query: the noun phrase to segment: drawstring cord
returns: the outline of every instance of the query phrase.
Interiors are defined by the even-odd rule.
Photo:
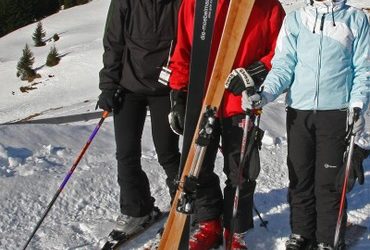
[[[316,25],[317,25],[318,11],[316,7],[315,10],[315,20],[313,29],[313,33],[315,33]]]
[[[331,8],[332,18],[333,25],[335,28],[336,25],[334,17],[334,5],[332,0],[332,10]]]
[[[329,11],[329,6],[327,6],[327,13],[331,12],[332,19],[332,23],[333,27],[337,27],[336,26],[334,15],[334,0],[332,0],[331,3],[331,11]],[[312,33],[316,33],[316,29],[318,16],[318,9],[316,6],[315,11],[315,20]],[[313,1],[311,1],[311,5],[313,6]]]

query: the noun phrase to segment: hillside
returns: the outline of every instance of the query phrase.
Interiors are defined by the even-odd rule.
[[[99,92],[98,87],[98,72],[102,65],[102,34],[107,11],[110,0],[93,0],[91,3],[65,10],[44,19],[43,24],[49,38],[57,32],[61,38],[55,44],[60,54],[64,55],[60,64],[52,68],[44,66],[52,42],[41,48],[31,47],[35,57],[35,66],[42,77],[34,82],[37,88],[27,93],[20,92],[19,87],[31,84],[26,82],[21,82],[16,76],[16,65],[25,44],[33,45],[32,36],[36,23],[22,28],[0,39],[0,124],[27,118],[34,120],[89,112],[93,112]],[[61,124],[34,124],[0,125],[0,249],[7,250],[20,249],[26,241],[96,124],[97,119]],[[115,150],[112,118],[108,118],[48,216],[45,220],[31,244],[29,249],[42,250],[81,249],[92,250],[99,249],[103,238],[107,235],[118,212],[118,187],[116,173]],[[283,250],[285,241],[290,233],[289,222],[289,207],[286,199],[288,180],[286,162],[286,145],[284,97],[282,96],[273,103],[265,107],[260,126],[266,131],[261,152],[261,171],[256,189],[255,202],[264,219],[269,220],[268,231],[259,226],[259,219],[255,216],[255,229],[248,233],[247,240],[250,250]],[[157,157],[151,138],[150,114],[148,115],[142,140],[142,164],[151,182],[151,189],[157,205],[163,210],[169,210],[169,200],[163,171],[157,162]],[[349,197],[349,221],[370,227],[370,156],[364,163],[366,180],[363,186],[356,185]],[[129,244],[124,249],[141,249],[155,232],[150,231]],[[366,111],[366,130],[361,139],[363,145],[370,147],[370,110]],[[370,231],[352,250],[370,250]],[[284,8],[289,11],[301,6],[303,1],[295,0],[283,0]],[[218,154],[216,165],[222,183],[225,179],[222,173],[222,155]],[[370,6],[370,0],[349,1],[363,8]]]

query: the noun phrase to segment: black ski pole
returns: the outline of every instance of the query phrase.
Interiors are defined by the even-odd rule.
[[[253,205],[253,208],[259,218],[261,222],[260,226],[266,228],[264,229],[268,230],[267,223],[268,225],[268,221],[264,220],[257,209],[255,205]]]
[[[53,205],[64,188],[66,184],[72,175],[75,169],[85,153],[94,138],[105,119],[106,118],[108,117],[109,113],[108,111],[104,111],[100,120],[93,131],[88,140],[80,152],[80,153],[67,174],[64,179],[62,183],[52,199],[40,220],[38,222],[36,226],[31,235],[26,243],[23,248],[23,250],[25,250],[29,244],[44,220]]]
[[[352,124],[350,124],[349,130],[348,134],[350,135],[350,141],[346,152],[347,160],[346,158],[346,163],[345,174],[342,189],[340,204],[339,212],[335,231],[334,244],[334,249],[338,249],[338,248],[340,233],[342,225],[343,216],[345,212],[346,195],[348,182],[349,175],[351,167],[351,164],[353,152],[354,147],[355,135],[353,132],[353,123],[359,119],[360,112],[360,108],[354,108],[354,112],[353,117]]]

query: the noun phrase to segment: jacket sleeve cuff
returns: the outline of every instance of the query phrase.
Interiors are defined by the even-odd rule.
[[[276,96],[266,91],[262,91],[261,95],[264,97],[267,102],[268,103],[274,101],[276,98]]]

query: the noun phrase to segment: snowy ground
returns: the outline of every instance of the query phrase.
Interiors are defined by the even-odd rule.
[[[21,93],[18,88],[29,84],[16,78],[16,65],[25,43],[33,44],[31,38],[35,24],[20,29],[0,39],[0,123],[18,120],[26,118],[37,119],[92,112],[99,92],[97,86],[97,73],[101,66],[102,47],[101,40],[109,0],[94,0],[89,4],[62,11],[43,20],[43,24],[49,38],[55,33],[60,34],[61,39],[56,42],[57,49],[64,55],[60,65],[50,69],[44,65],[51,42],[45,47],[37,48],[30,46],[36,58],[35,66],[43,78],[35,80],[37,89],[33,90],[28,93]],[[0,126],[0,249],[20,249],[27,239],[96,124],[97,120],[57,125],[49,124],[6,125]],[[112,119],[108,118],[50,213],[43,223],[28,249],[98,249],[101,240],[109,231],[118,211],[118,186],[116,182],[115,151]],[[259,220],[255,218],[255,228],[246,236],[250,249],[284,250],[284,242],[289,234],[289,209],[286,199],[287,186],[285,120],[284,106],[281,98],[265,108],[261,126],[267,131],[264,139],[261,153],[262,169],[258,182],[255,198],[256,205],[263,217],[269,221],[269,232],[259,226]],[[150,115],[143,136],[143,155],[142,164],[152,183],[152,193],[161,209],[166,210],[169,202],[162,169],[158,164],[151,138]],[[370,227],[370,157],[365,162],[366,179],[364,186],[357,186],[349,195],[349,220]],[[124,249],[140,249],[153,235],[149,233],[138,238]],[[363,143],[370,146],[370,110],[366,114],[366,132],[363,138]],[[370,232],[354,249],[359,250],[370,249]],[[301,5],[303,1],[293,0],[284,0],[284,7],[289,11]],[[370,7],[370,0],[351,1],[362,8]],[[217,170],[224,180],[221,169],[222,156],[218,155]]]

